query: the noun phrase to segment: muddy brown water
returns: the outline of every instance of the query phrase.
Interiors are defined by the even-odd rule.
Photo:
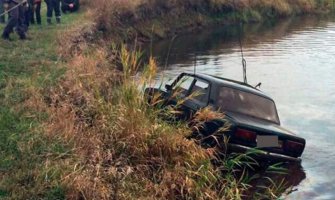
[[[284,197],[288,199],[335,199],[335,16],[322,17],[324,18],[310,17],[302,17],[284,20],[273,23],[248,25],[244,27],[243,44],[245,57],[247,61],[248,82],[252,85],[262,82],[261,90],[273,97],[276,103],[282,125],[294,131],[307,140],[307,145],[302,158],[301,166],[294,166],[290,168],[290,172],[286,177],[293,190],[289,195]],[[218,26],[176,37],[173,41],[169,40],[152,43],[151,53],[157,58],[161,66],[160,70],[164,75],[165,79],[172,79],[181,72],[193,72],[196,62],[196,71],[242,81],[242,68],[236,27]]]

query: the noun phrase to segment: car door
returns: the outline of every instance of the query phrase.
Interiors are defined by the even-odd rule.
[[[188,112],[184,104],[190,94],[192,86],[195,81],[195,77],[184,74],[181,74],[172,84],[172,89],[169,94],[169,96],[168,105],[173,106],[176,112],[175,113],[176,117],[180,119],[184,119],[185,117],[185,112]]]
[[[186,113],[190,119],[198,110],[199,110],[207,106],[208,106],[209,102],[210,89],[211,89],[209,82],[205,80],[199,78],[195,78],[195,80],[191,86],[189,94],[183,105],[187,111]]]
[[[173,87],[173,92],[171,104],[177,105],[177,109],[179,114],[178,118],[188,119],[192,117],[195,112],[204,107],[208,105],[210,90],[210,84],[206,81],[191,75],[184,74],[184,75],[178,78]]]

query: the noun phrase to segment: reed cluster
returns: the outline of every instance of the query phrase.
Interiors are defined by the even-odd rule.
[[[216,148],[203,149],[196,141],[185,139],[191,132],[191,128],[185,122],[166,122],[162,116],[169,116],[176,110],[154,107],[149,104],[143,93],[145,87],[152,84],[157,70],[156,61],[151,58],[146,64],[142,59],[142,54],[135,49],[129,49],[124,46],[112,45],[107,49],[91,49],[84,53],[74,56],[68,65],[68,69],[59,86],[50,91],[49,109],[50,120],[47,124],[48,135],[66,141],[73,146],[72,152],[75,159],[71,164],[73,171],[64,173],[62,177],[63,182],[67,189],[66,197],[70,199],[198,199],[243,199],[247,195],[253,196],[262,195],[268,198],[278,198],[283,191],[281,185],[278,190],[275,181],[267,184],[276,186],[267,193],[259,191],[249,194],[252,187],[250,184],[254,177],[249,176],[248,171],[259,164],[247,154],[225,155]],[[196,123],[223,116],[208,109],[202,109],[196,116]],[[141,76],[137,75],[141,68]],[[158,99],[154,104],[160,104]]]

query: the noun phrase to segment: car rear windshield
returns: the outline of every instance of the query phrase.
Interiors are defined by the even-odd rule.
[[[247,115],[258,118],[270,121],[279,124],[279,121],[275,104],[272,100],[250,93],[231,88],[227,87],[221,87],[219,91],[217,102],[217,106],[223,111],[229,111]]]

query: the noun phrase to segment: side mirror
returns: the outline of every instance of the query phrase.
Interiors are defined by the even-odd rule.
[[[171,91],[173,87],[171,86],[173,85],[167,84],[166,83],[165,87],[167,91]]]

